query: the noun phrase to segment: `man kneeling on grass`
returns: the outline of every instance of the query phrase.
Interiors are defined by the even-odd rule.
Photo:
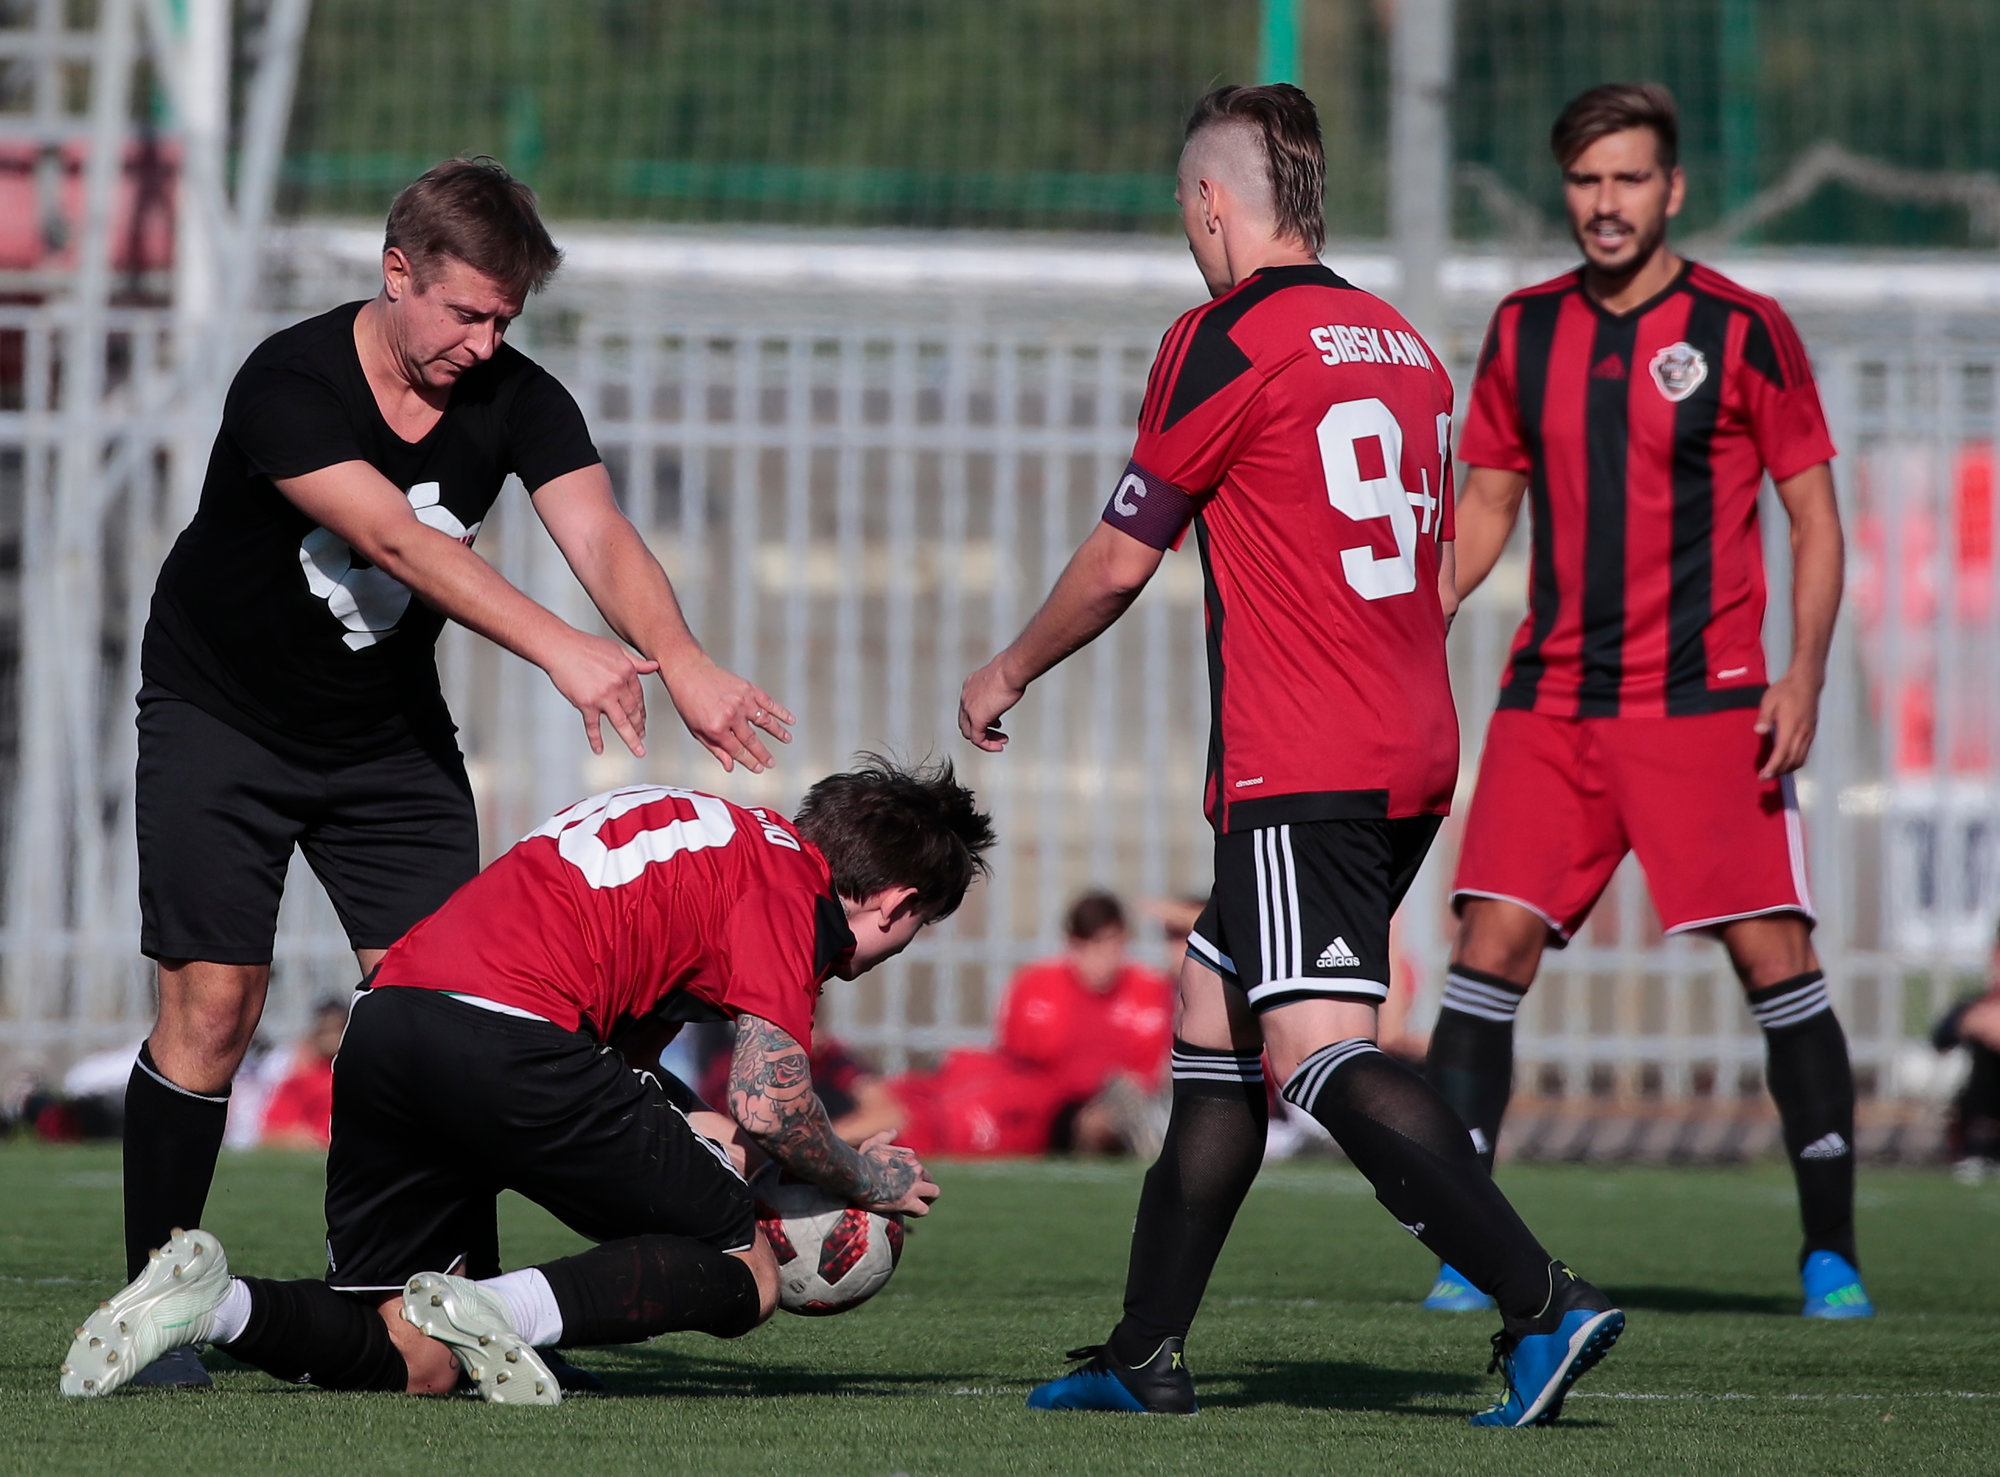
[[[323,1282],[230,1277],[223,1247],[206,1231],[177,1231],[136,1280],[86,1319],[61,1369],[64,1395],[107,1395],[167,1350],[206,1341],[277,1377],[332,1389],[449,1393],[466,1373],[487,1400],[555,1405],[561,1392],[537,1348],[627,1343],[682,1329],[739,1337],[774,1311],[779,1277],[738,1164],[690,1121],[691,1095],[644,1066],[683,1021],[732,1017],[738,1026],[728,1105],[737,1126],[784,1168],[874,1211],[923,1215],[938,1192],[914,1153],[880,1135],[855,1149],[840,1141],[810,1085],[808,1054],[815,1001],[828,977],[853,978],[903,950],[923,926],[954,911],[984,864],[993,829],[947,764],[908,770],[868,755],[857,769],[814,784],[793,821],[688,790],[636,786],[579,802],[524,839],[391,949],[356,1001],[338,1061],[327,1186],[329,1272]],[[520,1192],[599,1245],[576,1255],[479,1282],[452,1275],[502,1188]]]

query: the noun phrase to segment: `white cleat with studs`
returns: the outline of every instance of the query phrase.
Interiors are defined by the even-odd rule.
[[[536,1349],[518,1335],[501,1300],[467,1279],[440,1273],[422,1273],[411,1279],[403,1293],[403,1317],[425,1335],[449,1345],[484,1400],[500,1403],[556,1406],[562,1399],[561,1388]]]
[[[80,1326],[61,1368],[60,1391],[66,1397],[97,1397],[113,1392],[166,1352],[206,1341],[211,1332],[213,1315],[230,1288],[227,1257],[220,1243],[207,1232],[175,1230],[165,1245],[150,1254],[147,1266],[133,1282],[102,1304]]]

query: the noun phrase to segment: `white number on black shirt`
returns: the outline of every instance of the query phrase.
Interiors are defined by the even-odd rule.
[[[1366,543],[1339,551],[1346,581],[1364,599],[1377,600],[1412,592],[1416,587],[1416,550],[1419,533],[1430,534],[1437,528],[1442,485],[1442,455],[1448,439],[1449,416],[1438,416],[1439,476],[1433,481],[1428,468],[1420,468],[1420,490],[1407,490],[1402,483],[1403,429],[1387,405],[1373,397],[1337,403],[1328,408],[1316,431],[1330,505],[1346,517],[1357,522],[1388,518],[1397,551],[1379,558]]]
[[[355,568],[352,546],[330,530],[318,526],[301,543],[299,557],[311,594],[324,601],[346,630],[341,640],[352,651],[372,646],[395,631],[413,596],[409,588],[376,566]],[[419,521],[469,546],[481,528],[480,522],[467,527],[440,502],[440,483],[431,481],[413,485],[406,494]]]

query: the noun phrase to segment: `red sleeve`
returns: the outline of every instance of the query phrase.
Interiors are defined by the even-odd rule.
[[[1457,457],[1470,465],[1527,473],[1532,467],[1519,414],[1513,344],[1520,310],[1515,304],[1503,303],[1491,322],[1481,355]]]
[[[1789,319],[1774,302],[1749,317],[1742,350],[1744,411],[1761,458],[1772,479],[1780,482],[1832,458],[1835,452],[1804,346]]]
[[[1438,537],[1440,542],[1455,542],[1455,461],[1451,448],[1450,424],[1447,420],[1443,440],[1441,463],[1441,474],[1443,486],[1440,496],[1439,526]],[[1438,377],[1442,384],[1442,391],[1447,415],[1455,415],[1455,388],[1440,362]]]
[[[735,904],[724,927],[720,963],[724,986],[720,1005],[732,1016],[751,1014],[773,1023],[810,1051],[814,1012],[819,992],[817,933],[818,896],[807,889],[763,889],[748,892]]]
[[[1204,500],[1218,489],[1244,444],[1261,420],[1263,379],[1244,352],[1202,308],[1183,316],[1166,334],[1150,372],[1132,459],[1102,518],[1156,548],[1174,547]]]
[[[1017,1060],[1044,1065],[1055,1065],[1068,1054],[1071,1019],[1061,965],[1044,964],[1026,966],[1014,979],[1001,1010],[997,1044],[1002,1053]]]

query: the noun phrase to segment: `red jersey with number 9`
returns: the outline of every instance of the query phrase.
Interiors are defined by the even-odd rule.
[[[620,1025],[652,1014],[679,993],[730,1018],[749,1013],[770,1021],[809,1049],[819,988],[855,948],[823,855],[776,814],[685,789],[641,785],[594,796],[569,807],[510,849],[388,950],[372,986],[427,988],[476,996],[607,1040]]]
[[[1191,521],[1204,567],[1212,718],[1206,810],[1219,832],[1324,820],[1404,817],[1448,811],[1458,767],[1458,735],[1445,654],[1446,625],[1438,593],[1441,544],[1453,537],[1450,460],[1451,382],[1429,348],[1390,305],[1317,264],[1267,268],[1179,320],[1165,336],[1150,377],[1132,462],[1103,515],[1106,522],[1157,548],[1174,546]]]

